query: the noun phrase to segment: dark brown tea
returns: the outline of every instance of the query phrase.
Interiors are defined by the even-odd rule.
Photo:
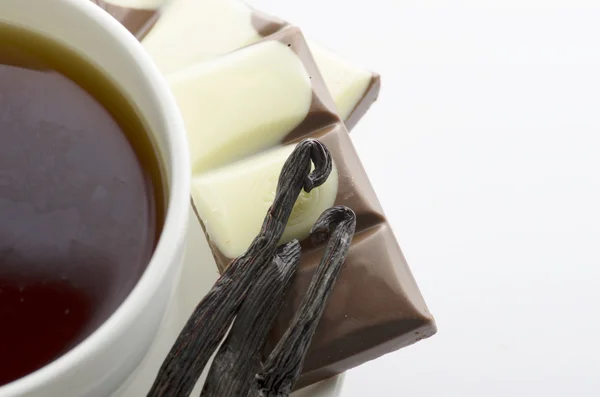
[[[164,218],[165,198],[159,161],[148,133],[134,106],[129,103],[112,81],[80,56],[48,38],[5,24],[0,24],[0,386],[43,367],[72,348],[102,324],[126,298],[144,271],[156,244]]]

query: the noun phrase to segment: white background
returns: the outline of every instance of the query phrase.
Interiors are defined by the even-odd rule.
[[[383,86],[380,99],[352,133],[354,141],[439,328],[437,336],[348,372],[342,397],[376,396],[409,397],[600,396],[600,269],[600,1],[544,0],[253,0],[250,4],[300,25],[307,36],[382,74]]]

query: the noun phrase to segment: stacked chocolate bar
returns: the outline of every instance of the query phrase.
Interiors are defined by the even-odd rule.
[[[193,170],[192,199],[199,220],[203,226],[218,267],[221,271],[246,250],[258,232],[265,214],[273,199],[281,167],[299,140],[309,137],[321,139],[333,155],[334,170],[326,183],[308,193],[302,193],[295,205],[281,243],[297,239],[303,243],[301,264],[282,310],[272,330],[267,350],[272,349],[284,332],[297,309],[323,252],[323,247],[312,245],[307,238],[311,227],[322,212],[333,205],[346,205],[357,214],[356,234],[347,259],[313,340],[299,385],[304,386],[337,374],[434,334],[436,328],[350,139],[348,129],[355,125],[376,98],[379,90],[379,76],[347,62],[316,44],[305,40],[300,30],[283,21],[256,11],[236,0],[93,0],[122,22],[142,43],[165,74],[182,112],[189,138]]]

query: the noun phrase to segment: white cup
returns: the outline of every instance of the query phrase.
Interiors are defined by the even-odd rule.
[[[174,99],[160,72],[135,38],[115,20],[88,0],[0,0],[0,21],[18,25],[60,41],[84,56],[114,79],[123,91],[137,106],[161,152],[167,177],[168,195],[168,209],[161,237],[148,267],[132,292],[111,317],[89,337],[64,355],[38,371],[0,388],[0,397],[105,397],[114,392],[137,367],[153,342],[175,287],[181,268],[189,213],[190,181],[190,169],[187,144],[183,123]]]

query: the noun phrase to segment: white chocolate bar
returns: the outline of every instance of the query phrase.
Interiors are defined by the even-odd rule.
[[[201,172],[236,160],[240,158],[274,146],[305,119],[310,109],[312,98],[312,88],[310,78],[298,56],[287,46],[275,40],[268,40],[218,58],[213,61],[200,63],[167,77],[183,116],[189,140],[193,172]]]
[[[198,62],[210,59],[259,41],[261,37],[251,24],[252,10],[238,0],[174,0],[161,10],[161,15],[153,28],[144,39],[142,43],[153,58],[155,62],[164,73],[169,73],[186,68]]]
[[[234,258],[244,253],[260,230],[267,211],[274,199],[278,179],[283,165],[291,153],[295,145],[287,145],[259,154],[241,161],[195,177],[192,181],[192,196],[198,214],[202,220],[212,243],[227,257]],[[309,193],[302,192],[297,200],[282,238],[282,243],[296,239],[300,241],[308,237],[310,230],[322,212],[334,205],[338,187],[338,174],[335,166],[326,182]]]
[[[252,18],[255,14],[254,10],[241,1],[235,0],[174,0],[161,10],[161,16],[142,42],[146,49],[164,73],[169,73],[186,68],[196,63],[207,60],[259,41],[261,37],[252,24]],[[379,76],[367,70],[352,64],[317,44],[309,41],[309,46],[317,64],[323,75],[326,85],[331,93],[341,118],[347,121],[362,101],[374,101],[373,95],[368,96],[371,83]],[[355,124],[360,115],[350,122]],[[141,2],[150,0],[136,0]]]

